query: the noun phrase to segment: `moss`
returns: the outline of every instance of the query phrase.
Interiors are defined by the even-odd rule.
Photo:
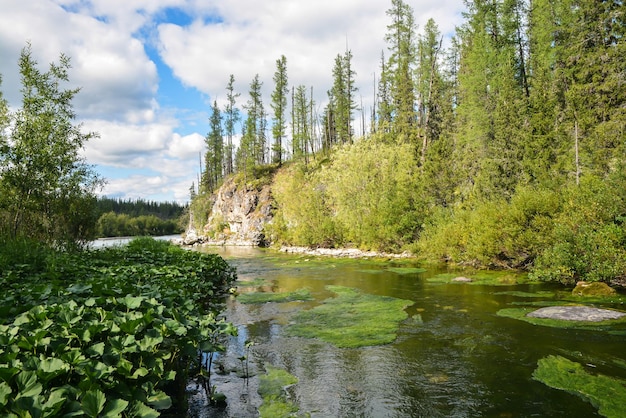
[[[507,291],[503,292],[497,292],[493,295],[506,295],[518,297],[531,298],[539,298],[552,297],[556,294],[554,292],[546,291],[542,291],[535,293],[520,291]]]
[[[588,401],[598,408],[598,413],[606,417],[622,417],[626,416],[626,381],[603,375],[596,375],[586,372],[582,365],[560,356],[549,356],[539,360],[537,369],[533,372],[533,378],[553,388],[563,390],[575,394]]]
[[[266,374],[259,376],[259,385],[258,392],[263,399],[263,403],[259,409],[259,413],[260,417],[282,418],[283,417],[297,417],[299,409],[297,405],[287,399],[286,388],[290,386],[298,383],[298,379],[285,370],[268,365],[266,365]]]
[[[297,378],[289,373],[285,370],[270,365],[266,365],[266,374],[259,376],[259,384],[258,393],[264,398],[273,397],[277,398],[284,397],[284,392],[285,388],[298,382]]]
[[[613,296],[616,294],[616,290],[612,288],[605,283],[601,282],[581,282],[583,281],[577,283],[576,287],[572,290],[572,295],[577,296],[593,296],[597,297],[608,296]]]
[[[393,268],[388,268],[387,270],[401,275],[410,274],[414,274],[423,273],[427,271],[427,270],[423,268],[407,267],[391,267]]]
[[[611,320],[596,322],[576,321],[530,317],[526,315],[536,309],[534,308],[505,308],[507,309],[502,309],[497,312],[498,316],[521,320],[532,324],[537,325],[560,328],[602,331],[620,331],[626,324],[626,317],[622,319]]]
[[[405,300],[389,297],[364,294],[355,289],[338,286],[326,286],[338,296],[328,299],[323,304],[310,310],[304,310],[297,313],[294,318],[295,324],[286,329],[289,335],[310,338],[317,338],[340,347],[348,348],[387,344],[395,340],[399,324],[409,316],[404,309],[411,305],[412,301]]]
[[[267,292],[253,292],[240,294],[237,298],[241,303],[248,304],[258,304],[270,302],[274,302],[278,303],[296,301],[302,301],[313,300],[309,289],[303,288],[290,292],[281,292],[277,293]]]
[[[469,272],[463,272],[464,276],[471,278],[472,282],[457,282],[461,284],[480,285],[512,285],[517,284],[532,283],[529,279],[527,274],[518,272],[502,271],[482,271]],[[443,273],[427,279],[428,282],[437,283],[457,283],[452,280],[460,275],[458,273]]]

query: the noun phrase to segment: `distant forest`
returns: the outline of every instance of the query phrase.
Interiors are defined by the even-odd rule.
[[[175,202],[164,202],[148,201],[140,199],[134,200],[113,199],[106,197],[98,197],[96,205],[96,209],[98,213],[97,230],[97,236],[104,237],[124,236],[167,235],[179,233],[184,230],[186,207]]]
[[[97,202],[97,210],[100,216],[107,212],[113,212],[116,214],[124,214],[133,217],[153,215],[162,220],[179,219],[188,206],[173,202],[166,202],[148,201],[141,199],[115,199],[107,197],[98,197]]]

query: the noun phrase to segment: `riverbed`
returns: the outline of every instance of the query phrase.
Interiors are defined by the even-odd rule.
[[[449,271],[439,268],[419,270],[393,260],[381,262],[289,255],[256,248],[211,247],[200,250],[220,254],[237,268],[240,292],[286,292],[306,288],[314,300],[279,303],[243,304],[234,296],[227,301],[225,318],[237,326],[239,334],[226,343],[227,351],[214,362],[211,384],[227,396],[227,407],[208,407],[200,389],[191,398],[190,415],[200,417],[254,417],[263,401],[257,391],[260,377],[268,366],[284,369],[297,378],[299,382],[286,388],[286,398],[299,408],[299,414],[315,417],[583,417],[600,416],[594,406],[577,395],[551,388],[532,378],[538,360],[555,354],[579,362],[591,372],[626,379],[625,335],[596,331],[544,327],[496,315],[501,308],[550,305],[567,294],[567,289],[549,284],[485,285],[470,283],[448,283],[433,279]],[[356,348],[340,348],[318,339],[286,336],[285,331],[298,311],[315,307],[333,296],[328,285],[350,287],[364,293],[410,300],[412,304],[406,308],[408,318],[400,324],[395,341],[387,345]],[[593,305],[625,310],[620,296],[607,303]],[[248,379],[242,371],[245,366],[250,370]]]

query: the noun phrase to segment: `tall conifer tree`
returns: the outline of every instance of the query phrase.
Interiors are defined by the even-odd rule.
[[[287,129],[287,105],[289,90],[288,86],[287,67],[287,61],[284,55],[276,61],[276,71],[273,79],[275,87],[271,97],[272,101],[271,106],[274,112],[272,132],[274,142],[272,148],[273,153],[272,157],[272,161],[280,165],[283,161],[283,139],[285,138]]]

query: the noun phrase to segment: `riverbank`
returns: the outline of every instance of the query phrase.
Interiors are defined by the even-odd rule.
[[[379,258],[402,259],[412,258],[415,256],[409,252],[397,253],[392,253],[362,250],[355,248],[316,248],[292,246],[281,246],[279,251],[285,253],[318,256],[324,256],[346,258]]]

